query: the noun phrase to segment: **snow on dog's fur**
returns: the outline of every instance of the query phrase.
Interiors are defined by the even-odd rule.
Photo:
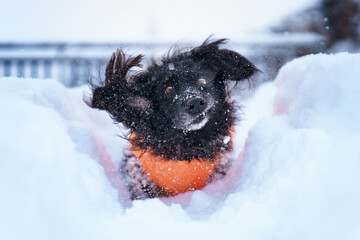
[[[174,195],[184,190],[176,190],[170,191],[168,187],[162,186],[152,172],[148,172],[144,165],[144,161],[162,162],[175,165],[166,169],[181,168],[194,161],[203,164],[210,163],[216,167],[210,170],[210,176],[206,177],[206,183],[224,176],[231,162],[227,159],[223,159],[222,155],[230,151],[232,147],[231,137],[235,119],[234,113],[235,109],[234,103],[229,99],[230,93],[227,87],[227,81],[243,81],[250,78],[258,70],[251,62],[236,52],[226,49],[220,49],[219,45],[225,43],[225,38],[215,41],[207,40],[200,46],[187,51],[177,52],[164,58],[159,62],[153,61],[145,70],[132,74],[128,73],[129,69],[135,66],[141,66],[142,55],[131,58],[126,58],[124,53],[118,49],[112,56],[107,66],[105,80],[103,86],[94,88],[92,99],[87,103],[92,107],[107,111],[116,122],[120,122],[130,129],[130,134],[128,138],[130,146],[126,153],[120,172],[126,180],[133,199]],[[195,184],[185,190],[193,190],[204,186]],[[181,182],[184,176],[174,176],[173,181]],[[156,174],[161,178],[164,172],[157,170]],[[150,154],[152,160],[144,159]]]

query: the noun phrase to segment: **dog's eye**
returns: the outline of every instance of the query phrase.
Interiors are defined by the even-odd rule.
[[[201,85],[205,85],[207,83],[205,79],[204,78],[200,78],[198,81]]]
[[[165,88],[165,93],[168,94],[170,94],[172,92],[173,88],[174,87],[168,86]]]

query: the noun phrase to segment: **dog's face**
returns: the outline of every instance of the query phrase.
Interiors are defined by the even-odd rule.
[[[176,62],[171,62],[164,65],[159,68],[151,74],[153,79],[158,82],[156,89],[153,96],[154,101],[158,103],[158,108],[159,112],[164,118],[168,118],[172,128],[176,129],[180,129],[184,131],[195,131],[204,127],[210,120],[221,97],[221,91],[219,91],[221,87],[216,81],[216,74],[200,63],[195,63],[191,60],[186,59]]]
[[[176,54],[170,57],[162,59],[161,63],[153,63],[144,71],[131,75],[127,71],[133,66],[139,66],[142,56],[131,58],[126,60],[123,52],[119,50],[114,53],[107,66],[106,73],[105,86],[94,89],[91,107],[107,110],[116,121],[121,122],[137,134],[138,138],[132,140],[134,145],[144,149],[150,148],[156,153],[172,159],[185,160],[202,157],[211,159],[216,153],[229,149],[227,138],[230,130],[234,123],[234,108],[228,97],[230,93],[226,89],[226,83],[231,80],[240,81],[247,79],[253,75],[257,70],[253,64],[236,52],[225,49],[219,49],[219,45],[226,41],[222,39],[214,42],[206,42],[202,45],[189,51]]]

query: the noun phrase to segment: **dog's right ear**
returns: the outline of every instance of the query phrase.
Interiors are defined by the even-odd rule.
[[[244,80],[250,78],[254,74],[259,71],[250,61],[238,53],[234,51],[227,49],[219,49],[219,45],[226,43],[227,39],[222,39],[215,41],[210,41],[208,38],[202,45],[192,50],[192,54],[196,57],[198,61],[202,61],[206,66],[214,72],[218,74],[221,80],[232,80],[239,81]]]
[[[137,116],[138,117],[143,114],[147,115],[151,112],[152,104],[144,95],[143,97],[142,85],[138,86],[133,81],[132,77],[127,73],[131,68],[136,66],[141,67],[140,63],[143,57],[141,54],[133,58],[126,59],[124,54],[119,48],[111,57],[106,67],[105,74],[105,80],[102,86],[94,88],[91,100],[87,102],[90,107],[108,111],[115,120],[119,122],[122,122],[126,125],[131,124],[131,119]]]

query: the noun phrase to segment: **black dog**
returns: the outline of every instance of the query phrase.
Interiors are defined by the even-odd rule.
[[[225,38],[215,41],[207,40],[200,46],[188,51],[178,52],[164,58],[158,63],[153,60],[146,70],[132,74],[128,73],[129,69],[135,66],[141,67],[142,55],[126,59],[124,53],[118,49],[112,56],[106,68],[104,85],[94,89],[92,99],[89,103],[90,107],[106,110],[116,122],[120,122],[130,129],[129,141],[130,146],[122,165],[120,171],[127,183],[133,199],[163,196],[171,196],[184,191],[202,188],[207,182],[223,177],[230,163],[220,157],[225,153],[231,151],[232,145],[231,136],[235,118],[234,114],[235,110],[234,104],[229,99],[230,92],[226,89],[228,80],[241,81],[248,79],[258,70],[251,62],[236,52],[226,49],[219,49],[219,45],[225,43]],[[188,167],[194,161],[197,165],[208,164],[203,169],[210,167],[210,174],[203,179],[202,173],[191,172],[198,167],[191,167],[183,171],[179,168],[180,175],[168,176],[166,171],[174,171],[178,168]],[[184,186],[174,187],[168,182],[173,182]],[[185,178],[195,177],[186,183]],[[201,178],[203,183],[195,182]],[[187,175],[181,175],[185,171]]]

